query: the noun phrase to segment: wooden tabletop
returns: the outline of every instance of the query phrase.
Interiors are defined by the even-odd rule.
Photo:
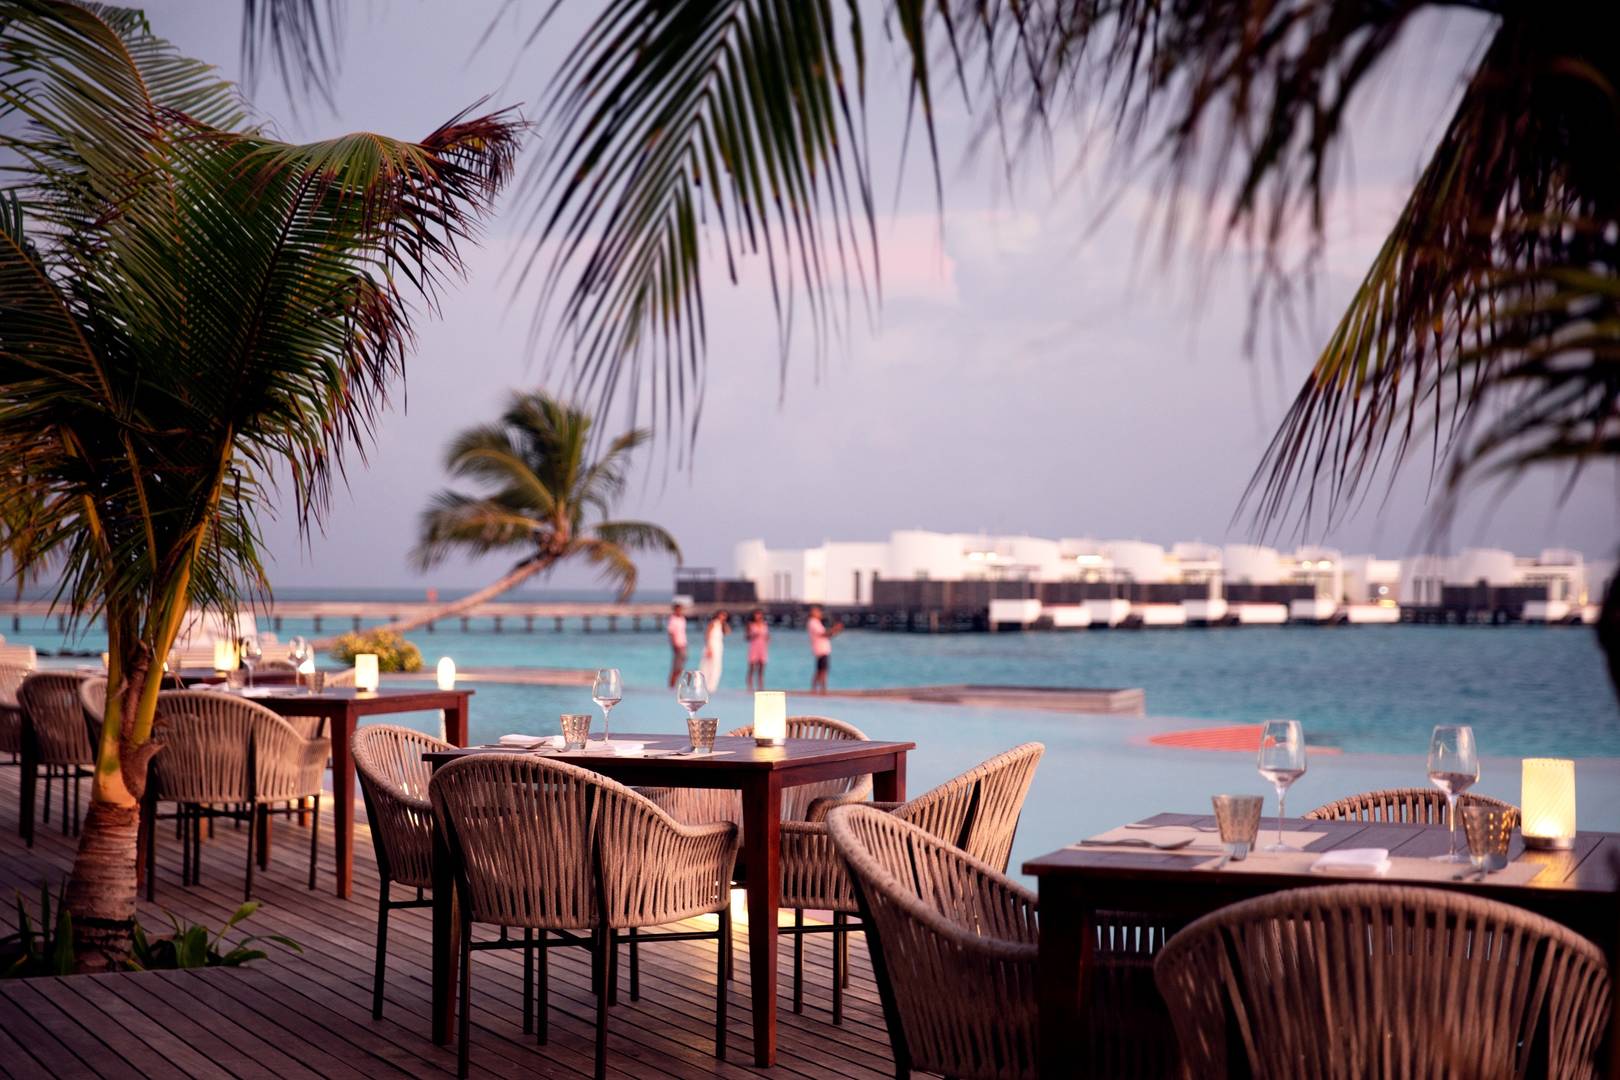
[[[789,739],[780,747],[759,747],[751,737],[717,736],[713,755],[689,755],[625,756],[595,752],[546,751],[538,756],[596,770],[610,763],[615,771],[677,766],[683,770],[720,773],[740,771],[761,772],[798,770],[822,765],[890,756],[915,749],[915,743],[859,740]],[[642,742],[651,750],[670,751],[685,749],[691,744],[683,733],[612,733],[613,742]],[[493,753],[525,753],[524,748],[487,745],[424,754],[427,761],[438,764],[463,756]]]
[[[424,710],[443,708],[446,702],[469,697],[476,692],[471,689],[440,690],[435,686],[405,687],[385,687],[375,691],[363,691],[350,687],[329,687],[318,693],[288,687],[275,687],[275,692],[263,695],[237,695],[268,707],[317,705],[336,706],[358,705],[380,707],[387,711],[413,711],[414,706]]]
[[[1620,894],[1620,833],[1579,832],[1570,851],[1529,851],[1516,833],[1510,851],[1510,860],[1540,863],[1544,869],[1527,884],[1507,885],[1490,882],[1421,882],[1424,887],[1457,888],[1510,901],[1528,891],[1554,891],[1600,895]],[[1041,879],[1075,877],[1128,881],[1192,883],[1233,877],[1212,869],[1199,869],[1211,861],[1209,852],[1121,851],[1077,846],[1064,848],[1025,862],[1023,872]],[[1319,832],[1325,834],[1308,845],[1307,851],[1320,852],[1345,848],[1387,848],[1393,857],[1423,857],[1446,853],[1451,837],[1445,826],[1392,823],[1289,820],[1286,824],[1288,830]],[[1255,886],[1285,887],[1359,880],[1297,872],[1263,873],[1246,868],[1243,876]],[[1212,815],[1163,813],[1143,820],[1142,824],[1214,826]],[[1261,845],[1276,827],[1276,817],[1262,819]]]

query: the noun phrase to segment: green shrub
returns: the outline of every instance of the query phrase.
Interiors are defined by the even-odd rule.
[[[336,639],[330,650],[330,658],[345,664],[352,664],[355,654],[372,653],[378,655],[380,672],[415,672],[422,668],[422,656],[417,646],[396,632],[385,630],[373,630],[345,634]]]
[[[132,929],[132,953],[126,964],[131,970],[163,970],[242,965],[269,955],[262,949],[251,947],[257,941],[269,941],[301,954],[301,945],[282,935],[248,935],[233,943],[224,942],[225,934],[258,910],[259,901],[244,902],[217,933],[200,924],[186,924],[171,913],[165,912],[173,933],[152,939],[137,922]],[[72,974],[76,967],[71,916],[60,892],[56,899],[56,918],[52,922],[50,888],[42,883],[38,929],[20,893],[16,897],[19,931],[0,940],[0,978],[26,978]]]

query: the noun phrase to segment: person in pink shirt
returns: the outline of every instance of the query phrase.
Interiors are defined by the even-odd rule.
[[[829,667],[832,648],[831,639],[843,631],[844,625],[840,622],[829,628],[825,624],[822,608],[818,605],[812,605],[806,625],[815,662],[815,666],[811,687],[811,694],[826,694]]]
[[[747,659],[746,690],[765,690],[764,672],[767,661],[770,632],[762,609],[755,609],[746,625]]]
[[[668,684],[671,689],[675,687],[685,666],[687,654],[687,622],[682,604],[677,602],[672,605],[671,614],[665,627],[672,653],[672,666],[670,671]]]

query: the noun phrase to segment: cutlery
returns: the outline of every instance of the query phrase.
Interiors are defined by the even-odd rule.
[[[1470,866],[1456,873],[1453,877],[1453,881],[1463,881],[1471,879],[1484,880],[1489,871],[1482,867],[1474,867]]]
[[[1144,839],[1130,838],[1115,840],[1094,840],[1090,839],[1081,841],[1082,846],[1105,846],[1114,847],[1119,846],[1148,848],[1163,851],[1174,851],[1188,846],[1194,842],[1194,837],[1188,837],[1183,839],[1166,842],[1155,842]]]
[[[1122,827],[1126,829],[1132,830],[1177,829],[1185,829],[1207,833],[1214,833],[1219,830],[1214,826],[1200,826],[1180,824],[1158,825],[1143,823],[1132,823]]]
[[[1222,856],[1213,869],[1216,870],[1221,870],[1232,860],[1233,856],[1231,852],[1227,852]]]

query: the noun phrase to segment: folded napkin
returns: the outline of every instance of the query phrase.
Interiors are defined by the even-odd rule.
[[[646,746],[644,742],[633,742],[613,740],[610,744],[613,752],[616,756],[642,756]]]
[[[520,749],[554,748],[561,749],[564,743],[561,735],[549,736],[539,736],[519,734],[508,734],[500,737],[498,741],[499,746]]]
[[[1391,865],[1388,849],[1376,848],[1334,850],[1323,854],[1311,865],[1311,872],[1336,875],[1376,877],[1385,875]]]
[[[283,688],[271,687],[244,687],[238,693],[242,696],[248,698],[266,698],[275,696],[283,692]]]

